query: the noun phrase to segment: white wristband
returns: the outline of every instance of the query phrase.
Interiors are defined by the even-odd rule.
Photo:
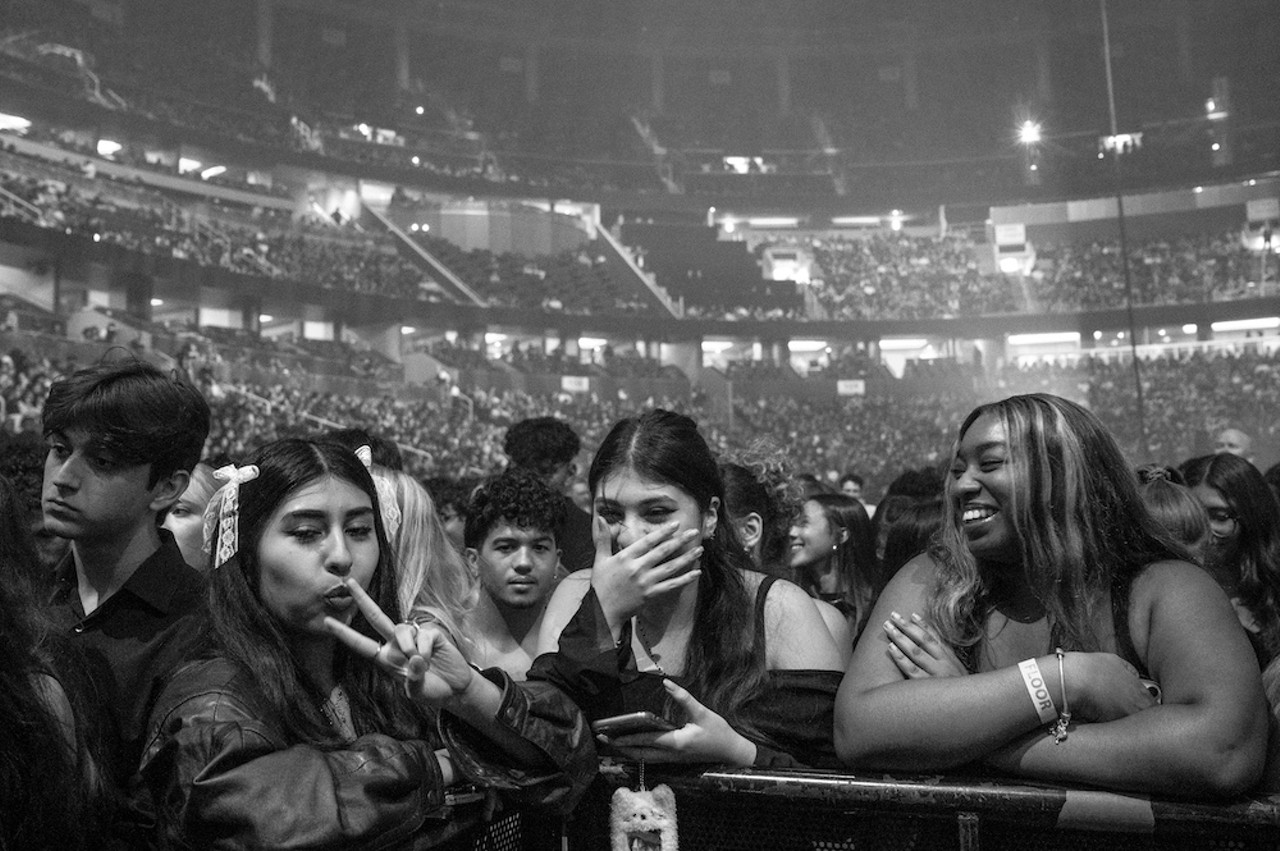
[[[1030,658],[1019,663],[1018,667],[1023,679],[1028,694],[1036,710],[1041,723],[1050,723],[1059,716],[1035,658]]]

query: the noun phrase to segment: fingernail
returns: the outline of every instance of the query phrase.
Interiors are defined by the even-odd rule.
[[[916,613],[911,614],[911,620],[919,624],[923,624],[923,619]]]
[[[892,620],[897,621],[902,621],[902,616],[896,612],[891,612],[891,616]]]
[[[695,528],[685,530],[681,535],[686,539],[690,539],[699,534],[699,530]]]
[[[695,557],[698,557],[702,555],[704,551],[703,547],[700,546],[695,548],[692,552]]]
[[[888,632],[894,632],[896,629],[896,627],[891,621],[887,620],[883,624],[883,628]]]

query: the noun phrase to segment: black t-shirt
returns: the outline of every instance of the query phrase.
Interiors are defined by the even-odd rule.
[[[592,526],[591,515],[583,511],[568,497],[563,497],[565,504],[565,520],[556,531],[557,544],[561,551],[561,563],[567,571],[572,572],[593,567],[595,549],[592,534]]]
[[[73,555],[69,552],[55,570],[55,586],[49,607],[52,619],[69,644],[83,653],[97,695],[90,705],[100,708],[108,742],[108,775],[121,789],[138,767],[148,716],[166,676],[184,659],[195,630],[195,614],[204,602],[205,577],[186,563],[170,532],[160,529],[161,547],[141,564],[123,586],[86,617],[80,600]]]

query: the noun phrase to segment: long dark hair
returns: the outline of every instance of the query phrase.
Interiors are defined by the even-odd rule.
[[[882,529],[884,536],[884,549],[881,561],[880,581],[876,588],[878,594],[897,571],[911,559],[927,550],[930,542],[943,524],[943,498],[939,495],[932,497],[917,497],[897,496],[887,499],[877,508],[876,521],[880,521],[882,511],[884,515],[883,522],[876,525],[878,535]],[[885,505],[892,500],[894,505]]]
[[[1189,488],[1204,484],[1218,491],[1234,513],[1239,527],[1234,565],[1229,565],[1236,587],[1227,590],[1246,606],[1262,627],[1258,637],[1266,658],[1271,659],[1280,649],[1280,506],[1261,474],[1251,462],[1234,455],[1223,453],[1190,459],[1180,469]]]
[[[293,742],[337,746],[342,743],[320,709],[326,697],[295,658],[283,627],[261,601],[258,546],[270,518],[278,506],[296,489],[327,476],[355,485],[371,499],[379,559],[367,592],[391,619],[400,619],[392,560],[372,477],[352,451],[335,443],[289,438],[263,446],[246,462],[259,467],[257,477],[240,485],[238,553],[210,573],[208,617],[212,652],[234,662],[249,672],[286,736]],[[407,738],[420,734],[420,719],[394,682],[365,660],[351,658],[340,643],[335,653],[336,677],[347,693],[357,733],[380,732]],[[351,625],[361,633],[378,638],[368,622],[358,613]],[[211,547],[216,554],[219,543],[215,537]]]
[[[84,717],[76,698],[83,695],[78,670],[71,669],[77,659],[60,646],[28,577],[38,562],[12,488],[7,479],[0,477],[0,646],[4,646],[5,662],[0,667],[0,780],[0,848],[81,848],[89,841],[101,816],[102,790],[92,787],[90,778],[97,774],[88,761],[92,758],[85,739]],[[75,721],[74,741],[70,747],[47,684],[52,680],[62,686]]]
[[[693,499],[702,512],[719,502],[714,534],[704,542],[694,624],[686,652],[684,671],[689,690],[702,702],[737,727],[749,726],[739,717],[739,708],[758,693],[765,678],[765,659],[758,653],[753,603],[743,575],[751,566],[726,511],[723,487],[714,457],[692,418],[658,408],[615,424],[597,451],[590,468],[588,481],[591,492],[598,495],[602,481],[613,473],[628,469],[648,480],[678,488]]]
[[[1026,582],[1045,609],[1051,629],[1051,643],[1077,650],[1097,650],[1099,645],[1093,626],[1098,607],[1108,592],[1126,594],[1132,578],[1148,564],[1165,559],[1190,560],[1187,550],[1150,516],[1137,491],[1137,479],[1112,437],[1095,415],[1072,401],[1038,392],[976,407],[962,423],[956,446],[979,417],[990,414],[1003,424],[1008,447],[1008,463],[1013,481],[1009,513]],[[932,593],[930,611],[932,621],[953,645],[972,645],[980,638],[992,589],[968,547],[961,525],[961,507],[955,491],[956,476],[947,477],[943,524],[931,552],[940,565],[937,584]]]
[[[837,580],[838,606],[851,620],[855,636],[859,634],[874,603],[875,586],[879,572],[873,527],[864,505],[860,500],[842,493],[811,495],[808,500],[820,508],[837,543],[831,555]],[[802,567],[797,580],[811,595],[818,596],[819,590],[815,577]]]

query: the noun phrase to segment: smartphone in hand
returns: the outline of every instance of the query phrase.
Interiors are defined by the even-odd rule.
[[[652,732],[662,732],[677,729],[677,725],[649,711],[639,711],[603,718],[592,722],[591,727],[594,733],[609,736],[621,736],[635,733]]]

